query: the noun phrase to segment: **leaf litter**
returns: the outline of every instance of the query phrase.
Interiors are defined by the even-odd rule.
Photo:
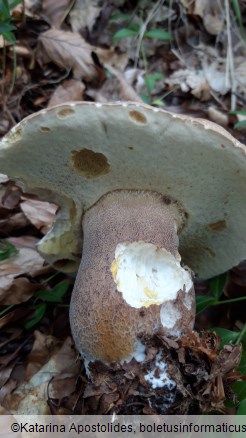
[[[3,77],[2,108],[0,130],[2,135],[23,117],[43,107],[73,100],[91,100],[103,102],[122,100],[142,101],[175,111],[214,120],[231,130],[241,115],[230,115],[229,110],[245,106],[245,46],[241,32],[240,18],[231,7],[228,14],[221,2],[175,0],[169,8],[161,2],[157,15],[153,13],[156,5],[152,2],[143,2],[137,9],[132,2],[118,1],[113,5],[108,3],[64,0],[57,5],[51,0],[41,1],[25,0],[25,11],[20,3],[13,12],[17,20],[15,53],[10,43],[7,47],[6,69]],[[234,402],[234,413],[237,400],[230,384],[235,381],[243,382],[244,357],[241,344],[226,343],[222,349],[219,335],[214,332],[203,332],[200,328],[223,327],[230,333],[232,329],[243,330],[245,310],[241,304],[225,305],[227,311],[222,313],[207,309],[197,318],[196,327],[200,333],[188,330],[181,340],[157,337],[146,345],[146,360],[140,364],[134,360],[124,365],[105,366],[97,362],[89,365],[91,379],[72,344],[68,320],[69,294],[62,295],[62,304],[57,294],[57,303],[46,297],[65,281],[71,284],[72,280],[48,266],[36,250],[36,244],[50,228],[58,207],[21,191],[13,182],[0,175],[0,237],[5,244],[13,245],[15,249],[7,259],[0,261],[1,306],[0,311],[0,381],[0,405],[2,413],[103,414],[109,413],[144,414],[168,413],[179,414],[210,412],[226,413],[225,400]],[[245,295],[245,262],[230,272],[222,299]],[[150,383],[163,377],[161,363],[165,363],[167,375],[175,384],[171,389],[166,386],[153,388]],[[170,41],[144,37],[143,29],[156,36],[161,31],[171,31]],[[116,40],[112,37],[122,28],[138,29],[132,36]],[[206,284],[196,284],[197,293],[212,293]],[[14,53],[18,55],[14,84],[13,79]],[[245,141],[244,132],[233,131],[241,141]],[[24,13],[28,24],[20,23]]]

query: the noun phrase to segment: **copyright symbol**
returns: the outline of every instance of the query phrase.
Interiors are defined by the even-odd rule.
[[[13,423],[12,422],[11,427],[12,432],[18,432],[20,429],[20,425],[17,423]]]

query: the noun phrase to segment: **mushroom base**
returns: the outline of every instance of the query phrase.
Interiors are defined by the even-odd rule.
[[[194,289],[189,269],[180,266],[180,256],[178,252],[178,240],[177,231],[182,227],[184,219],[180,206],[174,201],[154,192],[128,191],[124,190],[112,192],[104,196],[90,209],[84,214],[83,225],[84,240],[82,259],[72,296],[70,310],[70,320],[72,332],[77,349],[88,360],[100,360],[106,363],[127,360],[137,352],[136,346],[158,333],[168,336],[178,336],[187,327],[193,328],[195,313]]]

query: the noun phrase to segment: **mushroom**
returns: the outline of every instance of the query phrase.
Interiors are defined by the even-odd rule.
[[[102,104],[83,102],[75,102],[46,109],[27,117],[17,125],[3,138],[0,148],[1,171],[21,182],[26,190],[59,204],[60,210],[52,229],[39,243],[39,250],[54,267],[69,272],[76,271],[83,240],[82,257],[71,300],[70,319],[73,337],[78,350],[88,361],[97,359],[106,363],[128,360],[134,356],[138,361],[144,359],[144,343],[157,332],[178,337],[187,326],[193,327],[195,314],[192,272],[201,278],[208,278],[224,272],[246,257],[245,221],[246,213],[246,198],[245,147],[222,128],[212,122],[169,113],[143,104],[133,103]]]

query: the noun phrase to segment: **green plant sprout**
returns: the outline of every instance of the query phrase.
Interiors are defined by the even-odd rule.
[[[125,22],[125,27],[117,31],[113,36],[113,41],[116,42],[121,39],[131,37],[135,37],[139,42],[139,46],[145,70],[145,75],[144,80],[146,88],[147,93],[141,93],[140,96],[145,103],[153,105],[162,106],[164,102],[160,99],[152,100],[151,94],[155,85],[157,81],[159,81],[164,78],[164,74],[161,72],[155,72],[148,75],[148,64],[145,52],[144,45],[144,38],[150,38],[168,42],[172,40],[172,37],[170,33],[160,28],[151,28],[149,31],[147,28],[148,22],[151,20],[147,18],[146,22],[143,25],[138,22],[132,22],[132,16],[125,14],[119,13],[114,15],[113,15],[111,19],[112,21],[121,20]],[[158,9],[158,5],[154,7],[155,11],[150,14],[151,19],[154,16]]]
[[[25,325],[25,329],[30,329],[38,323],[43,317],[47,309],[47,303],[60,304],[63,300],[69,288],[69,280],[64,280],[59,283],[52,288],[54,289],[49,290],[45,289],[41,289],[33,294],[35,299],[34,304],[34,315],[32,319],[28,321]]]
[[[246,120],[241,120],[243,121],[240,121],[234,124],[234,128],[236,129],[239,128],[239,129],[246,126]],[[246,110],[237,110],[235,111],[230,111],[230,114],[237,115],[241,115],[246,116]]]
[[[0,239],[0,262],[9,258],[11,255],[19,253],[15,246],[11,244],[11,243],[4,239]]]
[[[236,18],[240,31],[242,37],[245,39],[245,33],[243,25],[243,21],[241,12],[240,5],[238,0],[231,0],[232,5]]]
[[[227,276],[227,274],[223,274],[221,275],[213,278],[209,280],[209,289],[211,290],[212,294],[211,296],[199,295],[196,298],[196,312],[197,314],[203,311],[207,308],[211,306],[217,306],[230,303],[233,303],[246,300],[246,296],[244,297],[235,298],[231,299],[227,299],[226,301],[220,301],[220,298],[223,293],[223,290],[226,282]]]
[[[3,53],[2,74],[4,79],[6,67],[6,42],[7,42],[13,45],[13,65],[12,80],[8,92],[9,96],[13,91],[16,75],[16,56],[15,47],[16,39],[14,33],[17,27],[13,24],[14,20],[11,14],[12,10],[19,4],[24,0],[14,0],[10,1],[6,0],[0,0],[0,34],[3,38]],[[4,95],[4,82],[3,80],[2,89],[2,100],[4,101],[3,97]]]
[[[5,41],[7,41],[13,44],[17,43],[16,42],[15,36],[13,32],[13,31],[17,30],[15,25],[13,25],[14,18],[12,17],[11,12],[16,6],[22,2],[22,0],[15,0],[11,1],[5,0],[0,0],[0,33]]]
[[[233,299],[229,299],[225,301],[220,301],[220,297],[222,296],[227,279],[227,273],[218,276],[213,278],[209,281],[209,288],[212,293],[212,296],[197,296],[196,299],[197,310],[197,314],[201,312],[210,306],[214,306],[246,300],[246,297],[242,297]],[[222,348],[226,345],[231,344],[242,344],[242,354],[240,364],[237,369],[240,374],[244,376],[246,375],[246,323],[242,330],[238,332],[233,331],[219,327],[214,327],[209,330],[215,332],[220,336],[221,341],[220,348]],[[231,385],[237,396],[238,402],[237,411],[237,415],[246,415],[246,381],[242,381],[238,380]]]

